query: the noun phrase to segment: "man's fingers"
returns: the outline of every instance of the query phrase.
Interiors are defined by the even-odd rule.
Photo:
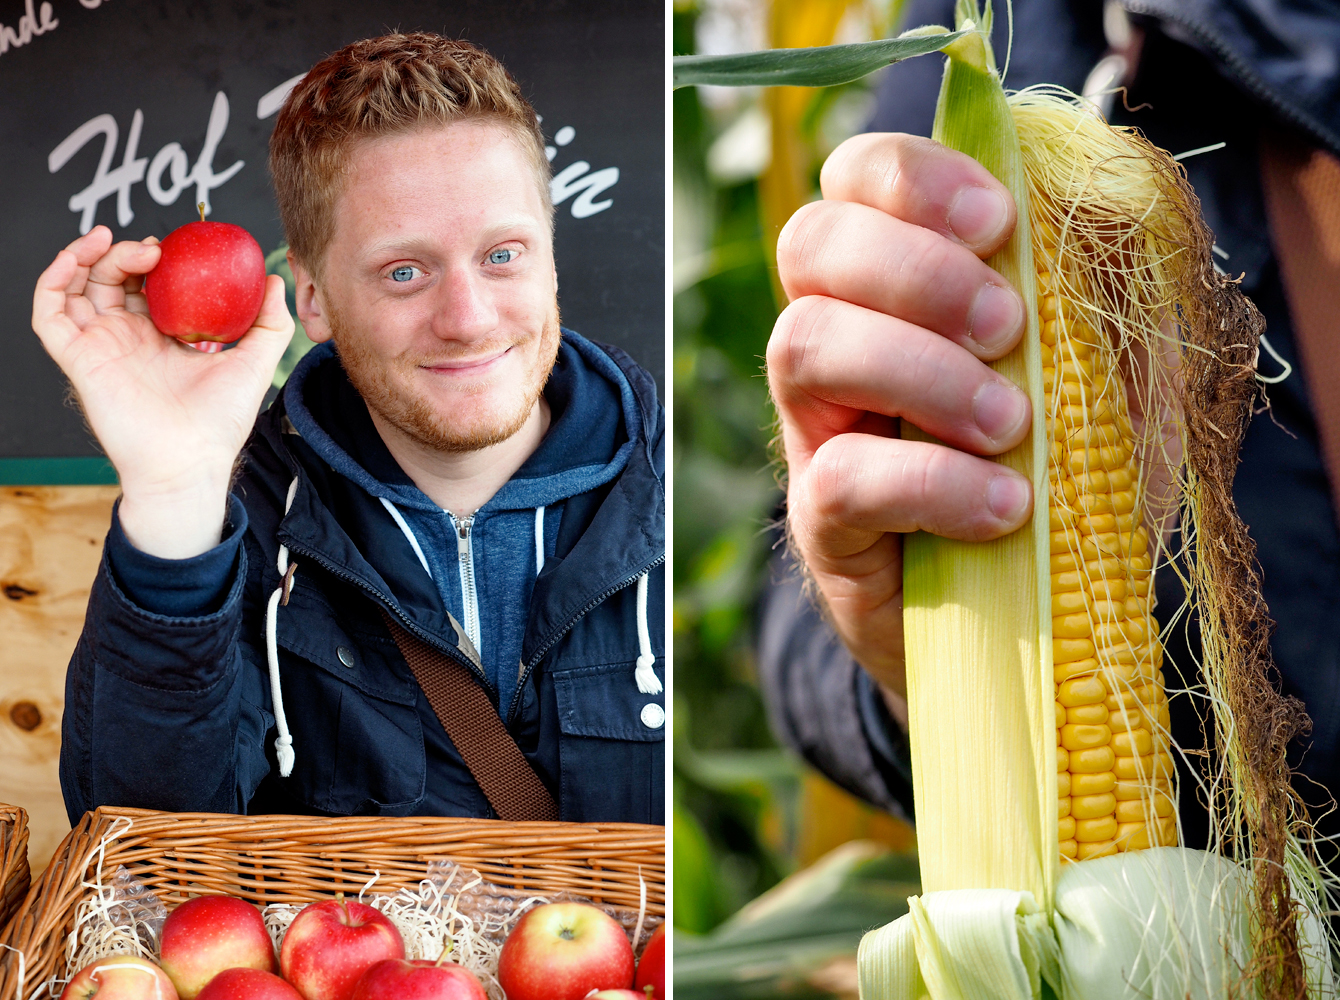
[[[124,308],[128,283],[134,278],[139,280],[157,265],[162,252],[157,247],[136,241],[123,241],[112,246],[91,265],[88,282],[84,294],[99,312]]]
[[[106,226],[100,225],[94,227],[86,234],[80,237],[68,245],[66,249],[73,253],[76,257],[80,266],[87,268],[92,266],[98,259],[104,255],[112,244],[112,231]]]
[[[266,290],[261,309],[253,326],[241,339],[234,350],[253,356],[258,364],[266,365],[272,370],[282,356],[294,333],[295,325],[286,305],[284,280],[279,275],[268,275],[266,281]]]
[[[1006,535],[1023,525],[1032,511],[1032,487],[1022,475],[1002,465],[937,444],[846,433],[824,443],[803,470],[792,470],[792,524],[808,560],[819,571],[858,575],[860,569],[843,563],[870,548],[873,539],[886,532],[904,533],[919,530],[960,540],[983,541]]]
[[[821,186],[825,199],[859,203],[951,238],[982,258],[998,250],[1014,229],[1017,211],[1008,189],[971,157],[926,138],[894,133],[874,133],[856,136],[840,145],[828,158],[821,173]]]
[[[824,295],[862,305],[934,331],[987,360],[1002,356],[1015,346],[1025,326],[1024,301],[1006,280],[962,246],[928,230],[857,203],[820,201],[804,206],[791,217],[780,235],[777,253],[780,276],[790,299],[808,295]]]
[[[66,312],[67,290],[79,272],[79,263],[75,252],[67,249],[59,252],[50,266],[39,276],[34,293],[32,321],[33,328],[49,354],[58,359],[70,342],[79,335],[79,328]]]
[[[855,429],[865,411],[904,418],[950,445],[980,454],[998,454],[1020,443],[1030,427],[1031,405],[1027,395],[1006,378],[948,340],[902,320],[836,299],[812,295],[792,302],[779,317],[767,350],[769,383],[788,430],[788,454],[813,452],[834,435]]]

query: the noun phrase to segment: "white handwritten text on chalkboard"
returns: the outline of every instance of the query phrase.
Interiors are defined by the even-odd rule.
[[[34,8],[34,0],[26,0],[26,13],[19,18],[17,29],[12,29],[6,25],[0,24],[0,55],[12,48],[16,48],[28,44],[34,36],[43,34],[56,28],[60,22],[52,17],[52,5],[48,2],[43,2],[35,15]]]
[[[48,170],[54,174],[64,167],[75,154],[100,134],[105,141],[92,183],[70,198],[69,209],[80,214],[80,234],[87,233],[92,227],[100,201],[115,194],[117,198],[117,224],[124,229],[135,219],[130,197],[133,184],[145,181],[148,192],[156,203],[165,206],[175,203],[186,188],[195,186],[194,204],[204,202],[206,214],[210,211],[209,192],[232,178],[245,164],[240,159],[220,173],[214,172],[213,157],[229,122],[229,103],[225,93],[219,92],[215,98],[208,122],[203,146],[194,166],[190,166],[187,154],[178,142],[171,142],[163,146],[151,160],[136,155],[145,116],[139,108],[134,111],[121,165],[112,170],[111,165],[119,140],[119,126],[111,114],[98,115],[83,124],[62,141],[48,156]]]

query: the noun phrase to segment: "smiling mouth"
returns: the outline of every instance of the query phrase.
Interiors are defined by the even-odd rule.
[[[494,366],[496,362],[510,353],[510,346],[502,350],[478,357],[438,361],[418,366],[429,371],[453,375],[466,375],[482,373]]]

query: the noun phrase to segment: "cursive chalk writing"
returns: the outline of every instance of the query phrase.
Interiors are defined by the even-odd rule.
[[[613,200],[609,199],[596,203],[593,198],[616,184],[620,176],[618,167],[610,167],[589,173],[590,165],[587,161],[576,161],[558,172],[551,180],[551,201],[556,206],[576,194],[570,209],[571,215],[580,220],[605,210],[613,204]],[[554,145],[546,145],[545,150],[547,159],[552,163],[557,154],[559,146],[567,146],[575,139],[576,129],[569,125],[558,129],[554,136]]]
[[[232,178],[245,164],[240,159],[219,174],[213,170],[213,157],[229,122],[229,103],[225,93],[219,92],[215,97],[201,151],[193,167],[180,143],[171,142],[162,147],[151,161],[136,154],[145,116],[139,108],[134,112],[120,167],[111,168],[119,138],[118,124],[111,114],[98,115],[77,128],[48,155],[48,172],[57,173],[85,145],[99,136],[103,136],[103,148],[92,182],[69,199],[70,211],[80,213],[80,233],[86,233],[91,229],[100,202],[115,193],[117,199],[117,223],[124,229],[134,218],[130,195],[134,184],[144,181],[151,197],[160,205],[172,205],[189,186],[195,186],[194,203],[204,203],[206,214],[210,211],[209,192]]]
[[[48,1],[41,4],[36,15],[34,11],[34,0],[26,0],[25,7],[26,13],[19,18],[17,30],[0,23],[0,55],[12,48],[17,48],[28,44],[34,36],[43,34],[58,27],[60,20],[52,18],[52,6]]]

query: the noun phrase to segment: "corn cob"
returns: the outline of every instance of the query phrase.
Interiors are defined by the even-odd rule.
[[[1059,256],[1056,238],[1048,232],[1035,248],[1044,397],[1047,401],[1050,583],[1057,739],[1058,847],[1063,859],[1086,860],[1127,850],[1176,844],[1168,713],[1156,624],[1150,615],[1151,548],[1140,495],[1135,436],[1128,413],[1125,386],[1109,338],[1076,317],[1046,267]]]

